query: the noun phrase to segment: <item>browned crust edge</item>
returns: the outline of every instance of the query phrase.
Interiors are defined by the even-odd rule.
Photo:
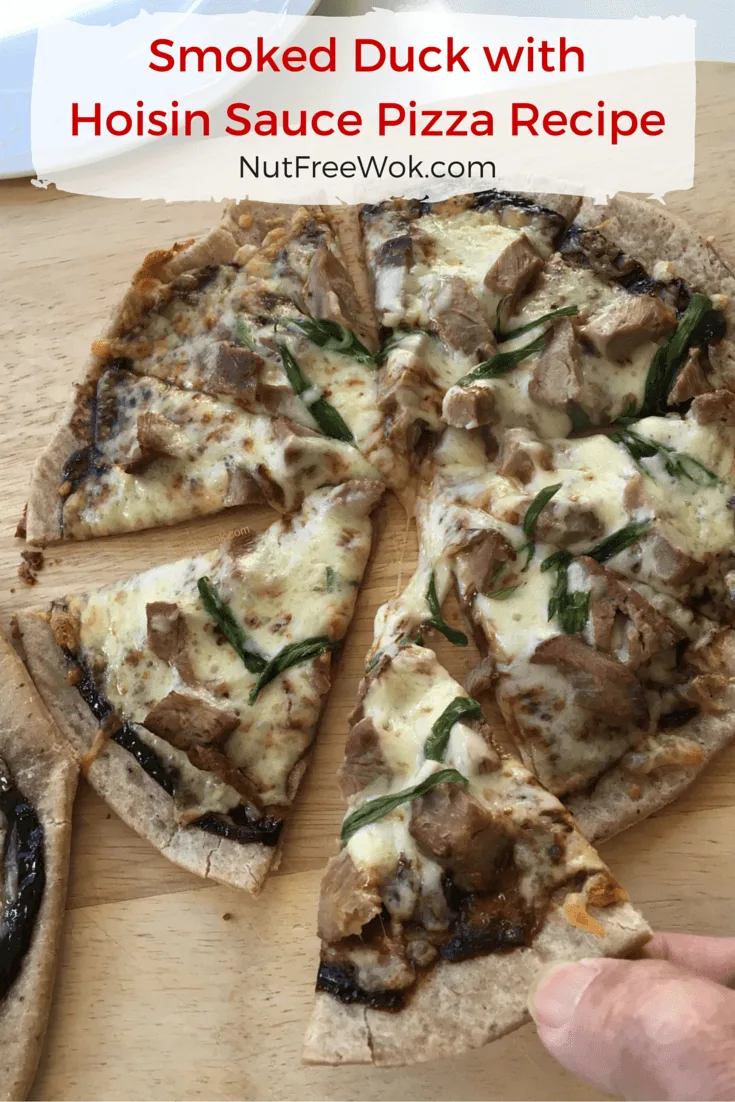
[[[622,956],[634,954],[652,935],[646,922],[629,903],[619,903],[607,908],[590,908],[590,913],[606,929],[603,937],[572,927],[558,910],[552,914],[532,947],[456,963],[442,962],[421,982],[404,1011],[392,1013],[343,1003],[331,995],[319,991],[305,1038],[303,1060],[310,1064],[372,1063],[378,1066],[401,1066],[455,1056],[486,1044],[521,1026],[528,1020],[527,993],[543,965],[551,960],[571,960],[594,956]]]
[[[46,884],[31,944],[19,976],[0,1005],[0,1099],[19,1099],[27,1095],[35,1074],[41,1050],[52,997],[65,904],[71,833],[71,817],[78,770],[66,744],[51,721],[33,686],[30,675],[7,640],[0,635],[0,683],[4,687],[0,697],[0,754],[9,766],[20,789],[34,805],[44,829]]]
[[[656,262],[662,260],[672,263],[677,275],[694,289],[710,295],[723,294],[730,298],[723,309],[730,336],[711,349],[710,355],[715,383],[735,390],[735,267],[711,238],[703,238],[687,220],[673,213],[660,204],[620,193],[614,196],[605,204],[599,205],[589,198],[582,202],[575,222],[585,228],[599,228],[605,237],[642,264],[650,275]]]
[[[175,823],[173,801],[143,770],[125,749],[108,740],[84,773],[90,785],[127,824],[173,862],[199,876],[257,894],[270,870],[278,866],[280,848],[254,844],[245,845],[198,830],[181,828]],[[99,727],[90,710],[74,687],[68,682],[66,661],[39,609],[20,612],[17,619],[25,657],[38,691],[79,761],[91,750]]]

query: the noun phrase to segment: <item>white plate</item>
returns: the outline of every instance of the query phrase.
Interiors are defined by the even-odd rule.
[[[233,14],[251,10],[307,15],[316,7],[318,0],[151,0],[147,3],[143,0],[0,0],[0,179],[33,175],[30,141],[30,110],[37,27],[57,19],[70,18],[94,25],[120,22],[136,17],[142,6],[149,12],[169,12],[207,14]]]

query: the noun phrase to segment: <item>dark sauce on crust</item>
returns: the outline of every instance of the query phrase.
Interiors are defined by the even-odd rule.
[[[277,817],[264,816],[258,819],[246,805],[240,805],[232,810],[227,816],[217,813],[208,813],[196,821],[196,826],[209,832],[242,844],[257,843],[272,847],[278,844],[284,821]]]
[[[46,878],[43,828],[35,810],[15,784],[5,764],[0,759],[0,811],[6,822],[3,867],[14,858],[16,868],[17,892],[14,899],[6,905],[1,917],[0,926],[3,932],[0,938],[0,1000],[4,998],[20,971],[31,942],[36,920],[42,901]]]
[[[601,277],[618,284],[630,293],[640,295],[658,295],[679,313],[685,310],[691,296],[691,289],[679,278],[667,283],[654,279],[639,262],[621,250],[598,230],[584,228],[573,222],[567,229],[559,242],[558,251],[569,265],[588,268]]]
[[[145,743],[136,732],[134,725],[127,722],[110,735],[110,738],[132,755],[147,775],[153,780],[170,796],[174,797],[179,780],[178,772],[173,768],[165,764],[156,752]]]
[[[278,845],[283,823],[281,818],[264,816],[258,818],[252,809],[243,804],[234,808],[226,814],[208,813],[188,825],[242,844],[258,843],[271,847]],[[159,754],[138,734],[135,724],[125,721],[109,733],[108,737],[131,755],[143,771],[173,799],[181,780],[177,770],[163,761]],[[114,715],[114,708],[97,687],[89,665],[66,648],[61,648],[69,664],[75,669],[77,676],[74,686],[97,719],[102,723]]]
[[[359,1003],[375,1009],[395,1011],[402,1009],[405,1002],[405,990],[386,990],[369,993],[356,982],[354,966],[348,963],[342,964],[321,962],[318,971],[315,990],[327,992],[347,1004]]]

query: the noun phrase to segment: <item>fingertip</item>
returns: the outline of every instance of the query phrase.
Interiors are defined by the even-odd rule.
[[[528,1008],[532,1018],[539,1028],[559,1029],[569,1022],[588,987],[605,966],[605,960],[600,958],[585,958],[578,961],[559,961],[547,964],[539,972],[529,992],[528,999]]]

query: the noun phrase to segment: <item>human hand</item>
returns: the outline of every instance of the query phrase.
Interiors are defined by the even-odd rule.
[[[735,981],[735,938],[709,938],[675,934],[658,934],[646,945],[642,960],[591,959],[547,966],[529,995],[529,1007],[543,1044],[560,1063],[598,1089],[628,1099],[685,1100],[735,1100],[735,993],[727,985]]]

